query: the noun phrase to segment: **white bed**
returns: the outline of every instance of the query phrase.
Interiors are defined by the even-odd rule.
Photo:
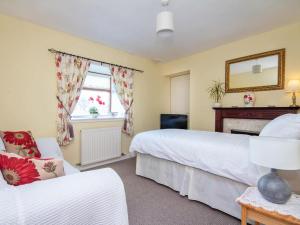
[[[130,147],[130,152],[137,152],[137,164],[136,171],[137,175],[143,176],[152,179],[161,184],[166,185],[193,200],[197,200],[207,204],[212,207],[220,210],[238,218],[240,217],[240,209],[235,200],[249,186],[255,185],[257,181],[261,176],[270,170],[250,163],[248,157],[249,135],[244,135],[188,130],[168,129],[143,132],[135,136]]]

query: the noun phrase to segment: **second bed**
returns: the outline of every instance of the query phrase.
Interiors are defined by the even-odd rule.
[[[169,129],[144,132],[136,135],[132,142],[130,149],[131,152],[137,152],[136,174],[153,180],[169,187],[192,200],[197,200],[240,219],[240,208],[234,200],[243,193],[248,186],[255,186],[258,179],[270,170],[257,166],[248,161],[249,149],[249,136],[243,135],[190,130]]]

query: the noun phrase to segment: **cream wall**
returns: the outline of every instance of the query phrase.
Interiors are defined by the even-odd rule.
[[[225,75],[225,61],[230,59],[281,48],[286,48],[286,80],[293,78],[300,78],[300,23],[298,23],[254,36],[224,45],[196,54],[166,63],[160,64],[160,73],[164,76],[188,70],[190,71],[190,129],[214,130],[214,112],[212,109],[212,102],[209,98],[207,91],[208,86],[210,85],[212,80],[217,80],[224,81]],[[265,106],[269,105],[284,106],[289,106],[291,96],[283,90],[271,91],[256,92],[256,106]],[[234,93],[225,95],[223,102],[223,106],[243,106],[243,93]],[[166,84],[165,90],[170,89]],[[166,105],[170,104],[167,100]],[[298,98],[298,105],[300,102]]]
[[[11,17],[0,15],[0,63],[1,67],[0,78],[0,96],[1,94],[0,127],[1,130],[32,130],[35,137],[50,136],[56,136],[56,82],[54,60],[54,56],[47,51],[48,48],[53,48],[80,55],[96,59],[119,64],[140,69],[146,71],[142,74],[135,75],[135,81],[134,96],[135,100],[134,107],[134,116],[135,132],[146,130],[159,128],[159,115],[160,111],[163,107],[164,99],[163,89],[168,79],[158,75],[158,68],[156,64],[149,60],[136,56],[60,32],[49,29],[36,25]],[[63,148],[66,159],[75,164],[80,162],[80,142],[79,133],[82,128],[99,127],[121,126],[122,122],[103,121],[94,123],[74,123],[76,138],[72,144],[67,147]],[[122,140],[123,152],[127,152],[130,140],[123,135]]]

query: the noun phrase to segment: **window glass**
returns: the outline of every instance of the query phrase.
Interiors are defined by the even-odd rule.
[[[104,76],[96,74],[90,73],[88,73],[84,83],[84,88],[102,89],[105,89],[110,90],[110,76]]]
[[[110,112],[110,93],[105,91],[100,91],[82,90],[79,100],[72,115],[73,117],[88,116],[90,115],[90,112],[91,108],[96,107],[98,112],[100,116],[103,115],[108,115]]]
[[[95,63],[91,63],[89,70],[91,72],[95,72],[101,74],[111,74],[110,70],[108,66]]]
[[[124,108],[121,104],[112,81],[109,69],[108,67],[102,66],[99,64],[93,64],[93,62],[90,66],[89,71],[86,78],[84,82],[83,88],[79,99],[72,114],[72,119],[81,119],[98,118],[110,116],[119,117],[123,117],[125,112]]]
[[[111,105],[112,103],[111,111],[114,112],[118,113],[120,117],[121,116],[124,116],[125,111],[123,107],[115,90],[115,88],[113,84],[112,87],[112,101]]]

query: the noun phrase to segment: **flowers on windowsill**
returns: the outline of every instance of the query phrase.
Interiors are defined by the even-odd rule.
[[[99,114],[98,106],[99,107],[106,104],[105,103],[105,102],[101,100],[101,96],[98,95],[95,99],[91,96],[90,96],[88,100],[90,105],[91,105],[89,109],[90,116],[91,114],[93,118],[97,118]]]

